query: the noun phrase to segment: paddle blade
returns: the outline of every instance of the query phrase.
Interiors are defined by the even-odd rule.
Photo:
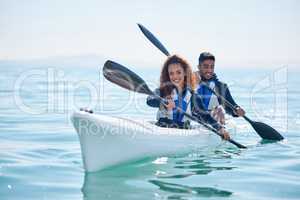
[[[273,128],[270,126],[266,124],[261,122],[251,121],[250,123],[254,129],[260,136],[262,139],[271,140],[277,140],[275,141],[283,140],[284,138],[282,135]]]
[[[140,29],[143,33],[154,46],[155,46],[163,53],[167,56],[171,55],[170,54],[167,50],[155,36],[146,28],[143,25],[139,24],[138,25]]]
[[[103,69],[103,74],[106,79],[126,89],[140,93],[151,95],[153,95],[153,93],[148,87],[143,79],[138,76],[138,75],[131,71],[127,68],[115,62],[109,60],[105,62]]]

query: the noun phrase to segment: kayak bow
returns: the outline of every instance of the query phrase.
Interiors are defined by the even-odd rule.
[[[140,121],[124,118],[113,117],[104,115],[90,113],[82,111],[72,113],[71,120],[78,134],[80,142],[84,169],[88,172],[96,171],[118,164],[132,160],[136,160],[142,158],[154,156],[166,156],[177,152],[182,153],[195,149],[204,148],[213,148],[221,143],[221,138],[209,131],[200,128],[200,126],[197,126],[192,129],[185,129],[165,128],[157,126],[153,123],[146,121]]]

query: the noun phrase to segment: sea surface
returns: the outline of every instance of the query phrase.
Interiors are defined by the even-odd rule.
[[[299,71],[288,67],[246,68],[215,68],[219,78],[228,84],[237,103],[245,109],[249,118],[269,124],[280,132],[286,139],[280,142],[262,141],[245,120],[228,118],[228,124],[232,137],[239,142],[249,147],[245,150],[240,150],[223,142],[215,148],[196,150],[190,152],[158,157],[147,157],[128,162],[93,173],[85,173],[81,157],[81,152],[78,137],[70,121],[70,114],[81,107],[90,107],[97,113],[123,117],[155,120],[156,109],[147,107],[145,103],[146,96],[127,91],[105,80],[99,67],[29,66],[20,66],[16,64],[2,64],[0,68],[0,199],[18,200],[27,199],[34,200],[49,199],[88,199],[131,199],[206,199],[267,200],[300,199],[300,91]],[[159,78],[159,68],[130,68],[145,79],[151,89],[157,87]]]

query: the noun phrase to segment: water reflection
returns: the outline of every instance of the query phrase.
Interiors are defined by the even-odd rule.
[[[141,196],[145,196],[153,197],[153,191],[148,187],[152,185],[146,182],[147,177],[151,176],[153,171],[155,171],[154,167],[151,163],[154,159],[145,158],[145,159],[134,162],[124,164],[94,173],[85,173],[83,186],[81,190],[83,195],[84,200],[114,199],[141,199]]]
[[[123,175],[118,172],[114,173],[108,171],[108,172],[86,173],[85,172],[84,182],[83,186],[81,190],[83,195],[83,199],[86,200],[112,199],[125,199],[126,194],[135,192],[134,189],[126,184],[126,178],[122,176]]]
[[[198,182],[202,186],[195,186],[195,183],[192,181],[190,186],[188,180],[194,176],[205,175],[215,171],[229,170],[233,170],[237,167],[231,166],[231,158],[236,152],[218,151],[214,151],[202,153],[202,155],[196,154],[191,154],[194,156],[170,157],[166,163],[162,164],[155,164],[155,158],[149,158],[135,162],[126,164],[102,171],[94,173],[85,173],[84,184],[82,188],[83,197],[85,200],[104,199],[138,199],[142,196],[147,197],[143,199],[161,198],[166,199],[185,199],[191,197],[226,197],[231,196],[233,192],[222,189],[222,185],[217,186],[213,183],[203,182],[204,181]]]
[[[159,189],[165,191],[169,192],[174,193],[191,194],[203,197],[226,197],[231,195],[233,193],[232,192],[224,190],[217,189],[212,187],[193,187],[181,184],[170,183],[157,180],[149,180],[149,182],[159,187]],[[177,199],[181,197],[177,195]]]
[[[172,169],[169,169],[168,172],[162,173],[157,174],[156,179],[149,180],[149,182],[158,187],[160,191],[167,192],[167,194],[162,194],[163,197],[169,199],[188,199],[192,196],[201,197],[226,197],[231,196],[233,192],[226,190],[220,189],[210,185],[206,182],[199,182],[199,184],[206,185],[202,187],[186,185],[189,177],[199,175],[206,175],[214,171],[227,170],[232,170],[237,167],[229,166],[232,155],[236,155],[240,152],[234,151],[231,149],[227,150],[219,150],[211,152],[206,152],[206,154],[192,154],[189,156],[182,159],[176,158],[172,164]],[[178,184],[178,179],[187,179],[185,182],[181,181],[180,180]]]
[[[263,145],[275,143],[279,142],[275,140],[271,140],[263,139],[259,142],[262,146]]]

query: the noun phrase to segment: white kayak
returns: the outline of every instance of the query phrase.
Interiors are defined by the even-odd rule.
[[[221,143],[220,137],[197,126],[192,129],[187,129],[165,128],[156,126],[153,122],[114,117],[98,114],[93,114],[83,111],[73,112],[71,118],[72,122],[78,134],[80,142],[84,169],[89,172],[97,171],[120,163],[150,156],[166,156],[173,153],[180,153],[194,149],[213,147]]]

